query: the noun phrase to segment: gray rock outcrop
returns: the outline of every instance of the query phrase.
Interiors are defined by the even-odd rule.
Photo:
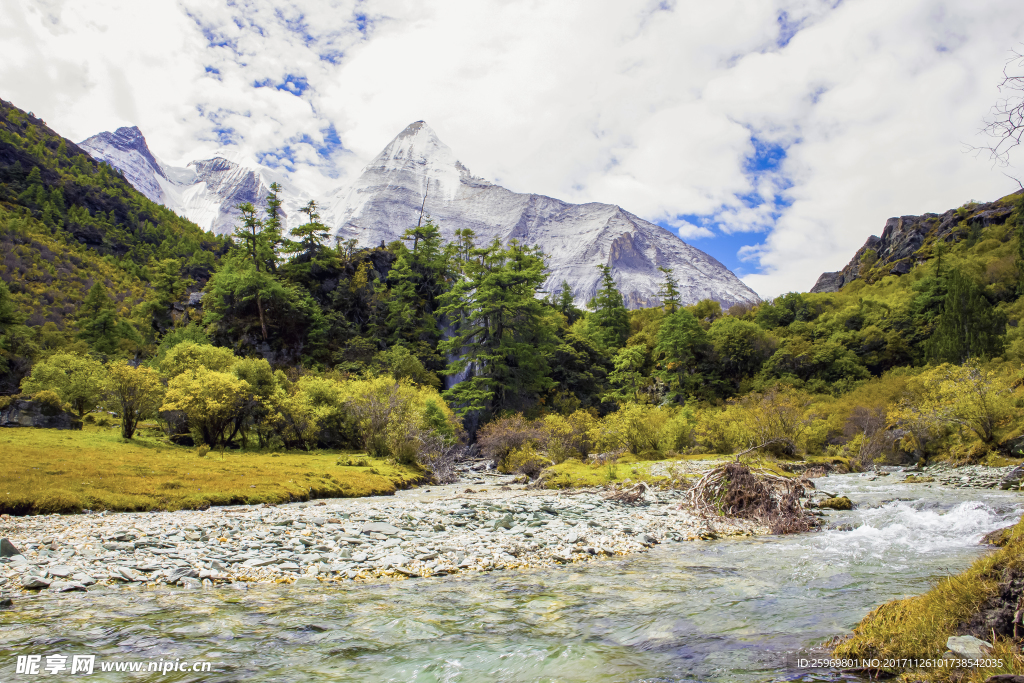
[[[927,213],[923,215],[895,217],[887,220],[881,236],[871,235],[842,271],[823,273],[810,291],[814,293],[837,292],[847,284],[867,276],[902,275],[932,257],[931,245],[937,242],[956,242],[966,237],[972,228],[1003,224],[1012,212],[1012,207],[1002,200],[978,205],[969,210],[949,210],[942,214]]]
[[[73,430],[78,430],[82,429],[82,423],[65,411],[52,409],[42,402],[15,398],[5,407],[0,410],[0,427],[28,427]]]

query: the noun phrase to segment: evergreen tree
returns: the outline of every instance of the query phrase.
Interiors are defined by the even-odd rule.
[[[680,295],[678,289],[678,281],[671,270],[663,267],[658,268],[665,276],[665,280],[659,290],[659,297],[661,300],[663,308],[670,314],[674,314],[680,306]]]
[[[941,314],[934,331],[926,346],[929,359],[940,362],[962,363],[971,358],[985,358],[997,355],[1001,352],[1007,319],[1003,313],[993,308],[984,295],[981,288],[974,280],[957,269],[953,269],[948,273],[946,293]]]
[[[578,308],[575,304],[575,300],[572,289],[564,279],[560,286],[559,292],[552,302],[555,308],[566,318],[567,324],[571,325],[583,316],[583,311]]]
[[[705,355],[707,344],[706,333],[697,318],[687,309],[681,308],[674,313],[666,317],[659,328],[654,354],[661,360],[660,368],[657,374],[665,381],[676,396],[686,396],[699,386],[702,378],[697,374],[699,361]]]
[[[295,228],[291,233],[300,240],[293,250],[310,258],[315,257],[323,248],[328,239],[329,233],[329,228],[320,222],[320,215],[315,200],[310,200],[306,206],[298,210],[307,215],[307,222]]]
[[[263,238],[268,250],[265,270],[276,273],[280,251],[285,250],[287,241],[284,237],[281,216],[281,206],[282,202],[279,196],[282,187],[276,181],[270,185],[270,191],[266,200],[266,216],[263,222]]]
[[[617,349],[624,345],[629,335],[629,314],[625,307],[623,298],[613,280],[610,266],[602,265],[598,267],[602,274],[598,292],[590,304],[594,312],[590,314],[589,319],[595,328],[595,336],[606,349]]]
[[[496,239],[490,246],[476,250],[464,264],[465,274],[448,293],[441,296],[441,312],[454,326],[452,337],[440,344],[441,352],[458,358],[448,365],[447,375],[457,375],[466,371],[468,377],[443,394],[449,401],[457,405],[459,414],[480,410],[499,411],[529,404],[553,386],[549,373],[549,359],[557,344],[552,322],[545,314],[545,306],[535,297],[545,279],[543,257],[539,250],[521,245],[515,240],[504,250]]]

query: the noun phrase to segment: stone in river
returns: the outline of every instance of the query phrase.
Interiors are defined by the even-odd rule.
[[[0,541],[0,557],[11,557],[20,556],[21,552],[6,538],[2,538]]]
[[[66,578],[71,575],[76,571],[72,568],[64,565],[56,565],[48,568],[48,575],[59,578]]]
[[[368,555],[365,553],[355,553],[350,559],[354,562],[359,562],[359,563],[367,561]]]
[[[292,571],[296,572],[300,569],[299,565],[293,562],[284,562],[277,564],[278,568],[284,571]]]
[[[89,575],[81,572],[77,572],[70,577],[76,582],[81,584],[85,586],[89,586],[95,584],[96,580]]]
[[[363,528],[361,533],[368,534],[377,533],[387,535],[394,535],[399,533],[400,529],[384,522],[368,522]]]

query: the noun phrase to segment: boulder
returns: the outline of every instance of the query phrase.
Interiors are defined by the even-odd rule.
[[[82,430],[82,422],[76,419],[70,414],[62,410],[54,409],[49,405],[39,401],[16,398],[0,411],[0,427],[30,427],[69,430]]]
[[[836,510],[851,510],[853,506],[852,500],[845,496],[838,496],[825,499],[818,504],[818,507]]]
[[[1006,490],[1016,487],[1019,487],[1024,476],[1024,464],[1015,468],[1003,477],[999,485],[1001,489]]]
[[[1009,526],[988,533],[983,536],[980,543],[1002,547],[1009,541],[1010,533],[1014,526]]]
[[[2,538],[0,541],[0,557],[9,557],[20,556],[21,552],[15,547],[11,541],[6,538]]]
[[[985,658],[993,652],[993,648],[991,644],[974,637],[965,635],[966,636],[952,636],[948,638],[946,645],[947,649],[957,657],[968,659],[978,659]]]

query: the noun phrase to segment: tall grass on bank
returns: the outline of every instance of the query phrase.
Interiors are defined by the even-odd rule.
[[[387,495],[424,479],[423,471],[351,452],[282,453],[220,452],[171,446],[144,434],[128,442],[121,439],[116,429],[88,427],[80,432],[34,429],[10,429],[0,431],[0,512],[15,514],[80,512],[84,509],[122,511],[201,509],[216,505],[278,503],[316,498]]]

